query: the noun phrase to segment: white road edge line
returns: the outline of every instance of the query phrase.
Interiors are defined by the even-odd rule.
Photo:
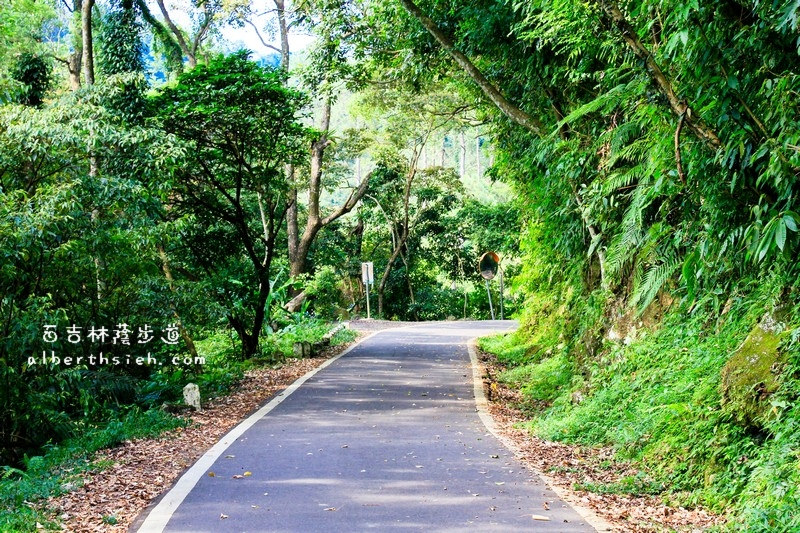
[[[382,331],[376,331],[350,346],[339,354],[329,359],[319,366],[300,377],[266,404],[232,429],[226,434],[188,469],[150,512],[136,533],[162,533],[174,513],[189,493],[221,455],[243,434],[293,393],[311,377],[354,349]]]
[[[615,527],[582,503],[576,495],[567,490],[557,486],[554,478],[542,472],[526,460],[522,452],[511,439],[505,436],[499,429],[488,410],[488,401],[484,393],[483,380],[480,373],[481,365],[477,356],[478,351],[477,338],[473,338],[468,343],[468,349],[473,375],[474,393],[477,413],[479,417],[489,432],[514,454],[516,458],[537,474],[558,497],[569,504],[592,527],[598,531],[616,531]]]

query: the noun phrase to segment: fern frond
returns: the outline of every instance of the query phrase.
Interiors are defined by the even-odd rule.
[[[623,232],[616,235],[608,249],[606,255],[606,270],[609,280],[616,279],[626,263],[633,257],[639,244],[641,233],[640,228],[633,224],[625,227]]]
[[[651,266],[643,277],[635,284],[632,298],[630,304],[637,308],[637,313],[641,314],[653,300],[666,281],[673,275],[682,264],[676,253],[671,251],[666,254],[658,263]]]
[[[611,135],[610,146],[612,154],[618,152],[625,146],[629,145],[635,138],[641,135],[642,129],[638,122],[628,121],[611,130]]]
[[[640,181],[645,175],[645,168],[640,164],[630,168],[616,170],[610,173],[603,181],[601,190],[603,195],[611,194],[619,189],[631,186],[635,182]]]
[[[649,179],[645,178],[644,182],[639,184],[634,190],[631,196],[631,202],[624,215],[621,224],[621,229],[612,240],[606,255],[606,267],[609,280],[617,279],[625,264],[636,254],[643,241],[644,234],[642,214],[652,200],[650,193]]]
[[[632,163],[640,163],[646,161],[650,155],[653,145],[650,139],[638,139],[633,142],[622,147],[617,150],[612,152],[604,164],[605,168],[613,168],[619,161],[626,161]]]
[[[625,99],[625,92],[633,86],[633,82],[623,84],[619,84],[608,91],[600,95],[596,98],[579,107],[570,113],[558,123],[552,135],[556,135],[559,129],[565,125],[574,122],[588,114],[607,109],[612,109],[618,106],[619,102]]]

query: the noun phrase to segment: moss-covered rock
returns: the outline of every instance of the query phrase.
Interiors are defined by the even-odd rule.
[[[776,328],[774,319],[768,316],[751,331],[743,343],[733,354],[723,367],[721,373],[721,387],[723,406],[738,422],[750,427],[757,427],[763,424],[770,407],[768,399],[779,387],[778,377],[784,362],[783,354],[779,351],[780,337],[780,328]]]

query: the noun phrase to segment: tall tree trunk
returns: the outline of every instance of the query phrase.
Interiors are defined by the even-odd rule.
[[[194,342],[188,331],[185,327],[179,314],[175,302],[171,300],[169,304],[179,330],[179,332],[185,343],[194,361],[197,361],[198,355]],[[177,294],[167,254],[163,246],[159,245],[158,251],[162,264],[162,270],[167,280],[169,289],[173,294]]]
[[[262,193],[259,191],[257,194],[257,203],[259,208],[259,212],[262,225],[263,236],[265,244],[269,239],[269,228],[265,211],[263,197]],[[265,245],[265,251],[263,260],[262,265],[266,265],[270,250]]]
[[[363,248],[363,238],[365,226],[363,219],[359,217],[356,226],[351,230],[350,234],[355,240],[354,253],[353,257],[360,258]]]
[[[290,265],[295,264],[298,260],[299,236],[298,207],[298,192],[295,183],[294,169],[291,165],[287,165],[287,175],[289,179],[290,188],[287,194],[287,229],[288,251],[288,257]]]
[[[306,271],[306,260],[312,243],[322,224],[320,213],[320,206],[321,182],[323,159],[325,150],[331,143],[327,136],[328,129],[329,131],[332,104],[331,97],[327,96],[323,105],[321,121],[321,136],[312,142],[310,153],[310,169],[308,199],[308,216],[303,234],[298,241],[295,257],[291,258],[290,269],[291,276],[298,276]]]
[[[262,279],[261,288],[259,291],[258,303],[255,310],[255,314],[252,331],[243,341],[244,354],[246,358],[256,355],[258,351],[260,334],[266,318],[266,304],[270,290],[268,279],[265,284]]]
[[[366,176],[350,194],[343,204],[339,205],[335,211],[323,218],[321,213],[320,200],[322,190],[321,183],[324,152],[331,143],[327,136],[330,125],[332,98],[328,96],[323,106],[321,121],[322,135],[312,143],[311,150],[308,198],[308,215],[303,233],[295,242],[297,242],[295,253],[292,253],[292,238],[290,234],[290,272],[292,276],[297,276],[307,271],[307,258],[311,247],[317,235],[321,229],[352,210],[366,193],[370,177]],[[289,228],[296,223],[296,217],[288,221]],[[295,189],[289,194],[297,194]]]
[[[287,254],[290,267],[290,275],[295,276],[303,271],[305,260],[300,254],[300,243],[298,193],[296,178],[296,170],[292,164],[286,164],[285,171],[289,188],[287,195],[287,209],[286,213],[287,225]],[[284,0],[273,0],[277,13],[280,42],[280,69],[288,76],[290,65],[289,27],[287,23]],[[288,309],[292,312],[302,304],[302,299],[296,298],[302,294],[291,287],[290,294],[294,297]],[[297,305],[292,303],[297,299]]]
[[[69,78],[70,88],[73,92],[81,88],[81,79],[82,47],[76,49],[68,58],[68,65],[67,63]]]
[[[95,266],[96,286],[96,294],[98,303],[104,298],[106,287],[105,281],[103,279],[103,271],[105,270],[106,264],[104,260],[99,255],[95,255],[93,261]],[[93,224],[97,224],[99,219],[99,213],[98,209],[93,209],[90,214],[90,218]],[[95,161],[93,157],[91,161]]]
[[[84,75],[84,80],[87,85],[93,85],[95,80],[94,71],[93,39],[92,34],[92,10],[95,0],[83,0],[81,8],[82,47],[82,59]]]
[[[460,156],[459,159],[459,177],[463,180],[465,176],[466,172],[466,152],[467,154],[466,145],[465,134],[462,129],[459,133]]]
[[[475,144],[476,166],[476,174],[478,178],[482,177],[481,163],[480,144],[480,137],[476,137]]]
[[[263,264],[252,251],[247,252],[253,265],[259,284],[257,299],[253,310],[254,316],[249,329],[244,319],[239,316],[232,314],[228,315],[228,320],[231,326],[238,334],[242,342],[242,356],[246,359],[257,354],[259,347],[259,340],[262,329],[269,316],[266,305],[271,289],[269,281],[269,274],[274,253],[273,253],[276,236],[276,220],[282,220],[284,213],[277,215],[269,209],[270,219],[268,224],[269,236],[265,245],[269,251],[266,255],[266,260]],[[241,231],[248,231],[244,227]],[[255,249],[250,246],[251,251]]]
[[[289,70],[290,53],[289,42],[289,34],[285,11],[285,4],[284,0],[273,0],[276,7],[277,13],[280,41],[281,41],[281,61],[280,66],[283,71],[288,74]]]
[[[82,0],[73,0],[72,7],[72,23],[71,28],[73,32],[72,43],[74,49],[67,59],[67,63],[70,87],[73,92],[81,88],[81,74],[83,47],[82,43],[83,39],[82,20],[83,12],[82,6],[83,4]]]
[[[402,260],[406,270],[405,274],[410,300],[412,305],[415,306],[413,314],[415,320],[419,320],[419,316],[415,305],[416,303],[415,296],[411,279],[410,272],[409,264],[406,255],[401,252],[400,256]]]
[[[408,239],[410,232],[410,212],[409,208],[410,202],[412,184],[416,176],[417,167],[421,153],[421,146],[416,148],[412,157],[409,168],[404,189],[403,204],[403,219],[402,223],[397,223],[402,227],[397,233],[396,239],[394,228],[392,228],[393,250],[381,277],[377,292],[378,294],[378,311],[379,315],[383,316],[383,304],[385,288],[394,263]]]
[[[383,317],[384,301],[384,294],[386,285],[393,265],[398,256],[407,237],[407,232],[399,240],[398,245],[395,246],[382,275],[377,291],[378,295],[378,312],[379,316]]]
[[[82,0],[81,9],[81,30],[82,52],[82,60],[84,79],[87,86],[94,84],[94,62],[93,47],[92,24],[92,11],[94,4],[94,0]],[[100,256],[95,256],[94,259],[96,278],[98,303],[103,298],[106,287],[105,283],[102,278],[102,273],[105,268],[105,264]],[[89,177],[96,178],[98,174],[98,164],[96,155],[89,149]],[[96,223],[99,218],[99,212],[96,208],[91,211],[91,220]]]

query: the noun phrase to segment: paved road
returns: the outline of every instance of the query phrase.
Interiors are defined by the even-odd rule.
[[[487,432],[476,411],[471,367],[466,343],[470,338],[514,327],[513,322],[453,322],[433,323],[383,331],[371,337],[316,374],[232,442],[217,458],[206,458],[207,464],[195,469],[196,484],[179,482],[157,513],[169,532],[273,531],[277,532],[356,531],[530,531],[577,532],[594,531],[581,517],[520,464],[506,448]],[[163,524],[152,528],[155,518],[145,522],[140,532],[161,531]],[[166,503],[176,502],[189,490],[177,508]],[[549,521],[535,520],[532,515],[548,516]]]

